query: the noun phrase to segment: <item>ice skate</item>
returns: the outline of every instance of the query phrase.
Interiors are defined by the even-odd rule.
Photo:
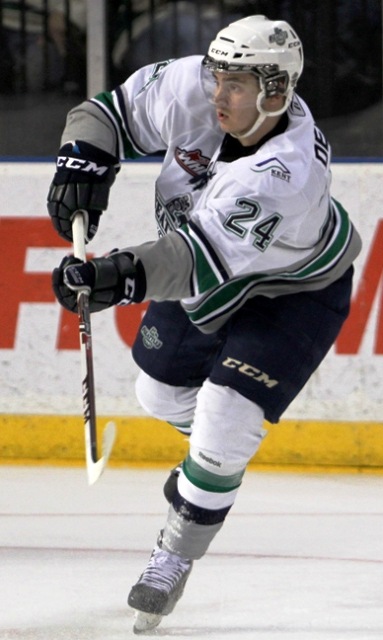
[[[149,632],[157,627],[161,621],[163,616],[159,614],[154,614],[148,613],[141,611],[136,610],[134,618],[134,623],[133,630],[136,635],[145,634]]]
[[[186,582],[191,571],[193,562],[162,549],[160,540],[153,551],[147,567],[129,593],[128,600],[129,606],[136,610],[135,620],[133,630],[137,634],[152,630],[161,622],[162,617],[172,612],[177,602],[182,596]]]

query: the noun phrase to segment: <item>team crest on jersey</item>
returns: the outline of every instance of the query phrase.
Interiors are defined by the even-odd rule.
[[[200,175],[205,173],[208,166],[210,162],[210,158],[203,156],[201,150],[199,149],[188,151],[179,147],[176,147],[175,152],[175,159],[180,166],[187,172],[194,177],[200,176]]]
[[[256,173],[262,173],[270,170],[272,177],[278,178],[286,182],[289,182],[291,178],[291,172],[277,157],[273,157],[261,162],[256,164],[255,166],[250,169]]]
[[[183,224],[187,222],[192,206],[192,200],[189,193],[177,195],[166,202],[157,188],[156,192],[155,207],[155,215],[159,236],[164,236],[170,231],[177,229]]]

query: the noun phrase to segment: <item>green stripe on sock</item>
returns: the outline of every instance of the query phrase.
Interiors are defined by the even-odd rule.
[[[167,421],[170,425],[175,427],[178,428],[189,428],[191,427],[191,423],[180,423],[169,421]]]
[[[194,485],[203,490],[218,493],[224,493],[229,492],[239,487],[242,481],[245,469],[238,473],[228,476],[221,476],[206,470],[197,463],[188,455],[183,464],[183,471],[190,482]]]

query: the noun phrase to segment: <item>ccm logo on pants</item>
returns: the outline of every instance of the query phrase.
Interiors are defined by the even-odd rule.
[[[257,381],[263,383],[266,387],[271,388],[279,384],[279,381],[270,378],[267,373],[263,372],[256,368],[246,363],[242,362],[230,357],[228,357],[222,364],[228,368],[237,369],[241,373],[247,376],[252,378]]]

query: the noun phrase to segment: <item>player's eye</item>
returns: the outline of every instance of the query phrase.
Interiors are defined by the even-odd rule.
[[[227,87],[229,91],[235,93],[239,92],[242,88],[241,84],[234,82],[232,82],[228,84]]]

